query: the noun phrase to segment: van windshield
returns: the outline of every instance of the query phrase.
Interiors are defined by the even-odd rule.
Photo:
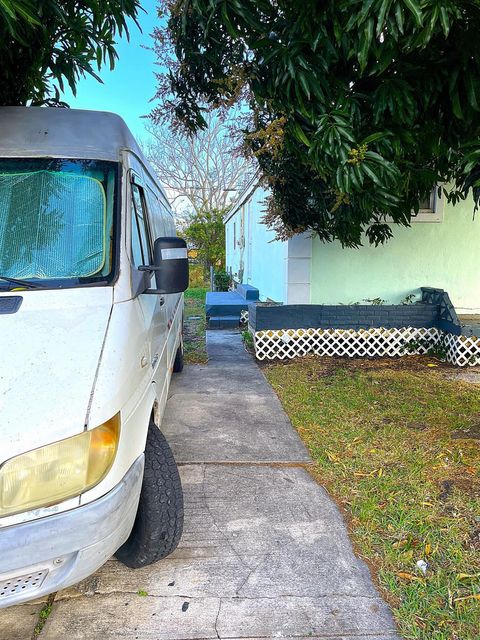
[[[113,276],[114,214],[116,197],[117,167],[116,163],[90,160],[44,159],[0,159],[0,279],[0,289],[19,287],[7,278],[30,282],[43,286],[72,286],[110,280]]]

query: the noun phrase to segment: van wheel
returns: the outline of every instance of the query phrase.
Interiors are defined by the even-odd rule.
[[[175,550],[181,538],[183,527],[183,493],[178,469],[170,448],[164,436],[155,424],[151,422],[148,430],[145,454],[145,470],[137,514],[130,537],[117,551],[115,555],[122,563],[131,568],[139,568],[153,563],[167,556]]]
[[[183,343],[183,339],[182,337],[178,348],[176,354],[173,366],[173,373],[181,373],[184,367],[184,354]]]

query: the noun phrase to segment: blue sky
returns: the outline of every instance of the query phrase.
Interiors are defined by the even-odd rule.
[[[144,49],[141,45],[152,46],[151,34],[154,26],[158,23],[155,6],[155,0],[143,0],[142,5],[147,13],[140,12],[139,20],[143,33],[133,24],[129,27],[130,33],[130,42],[125,38],[119,39],[117,49],[119,59],[112,73],[107,66],[100,73],[103,84],[91,77],[82,78],[77,86],[77,94],[75,98],[68,88],[63,95],[63,99],[73,108],[100,110],[116,112],[123,117],[137,139],[145,138],[145,121],[140,117],[148,114],[153,105],[149,102],[155,92],[155,79],[154,74],[157,69],[154,53]]]

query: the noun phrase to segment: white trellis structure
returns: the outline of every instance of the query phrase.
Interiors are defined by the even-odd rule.
[[[475,336],[454,335],[450,333],[442,332],[443,336],[443,340],[446,350],[446,360],[452,364],[459,366],[475,366],[480,365],[480,338]]]
[[[407,328],[375,328],[355,330],[351,329],[317,329],[313,328],[299,329],[264,330],[253,332],[256,357],[260,360],[289,359],[310,354],[326,356],[368,357],[393,357],[411,354],[426,354],[432,346],[444,351],[446,361],[457,366],[471,366],[480,365],[480,338],[454,335],[435,328]]]

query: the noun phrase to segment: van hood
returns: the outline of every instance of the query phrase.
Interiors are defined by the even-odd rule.
[[[0,463],[18,454],[74,435],[83,431],[111,312],[113,297],[113,287],[89,287],[85,288],[54,290],[34,290],[0,293]],[[12,303],[12,296],[19,296],[19,307]]]

